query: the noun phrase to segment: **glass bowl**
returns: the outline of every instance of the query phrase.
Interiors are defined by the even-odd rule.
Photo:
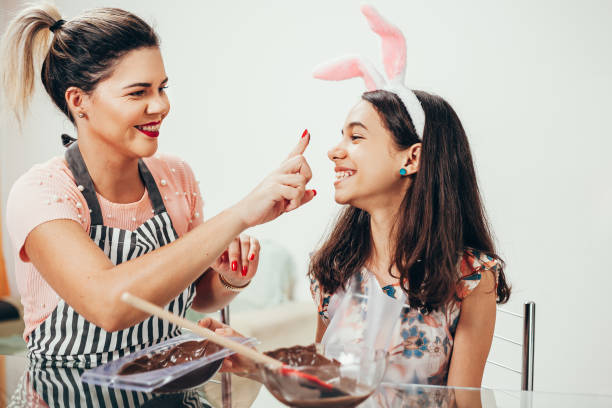
[[[321,385],[317,382],[295,373],[285,373],[280,369],[272,369],[268,366],[258,365],[261,380],[270,393],[278,400],[284,404],[293,407],[333,407],[337,408],[354,407],[369,397],[381,382],[386,368],[387,352],[383,350],[367,350],[359,352],[354,351],[339,351],[326,356],[336,359],[333,363],[316,366],[308,366],[290,367],[291,370],[295,370],[308,376],[313,376],[334,387],[330,389]]]

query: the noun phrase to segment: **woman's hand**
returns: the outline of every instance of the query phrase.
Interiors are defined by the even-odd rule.
[[[225,358],[220,371],[225,372],[230,372],[243,375],[254,374],[257,370],[253,361],[238,354],[233,354],[230,356]],[[206,318],[199,321],[198,324],[199,325],[213,331],[217,334],[227,337],[244,337],[243,335],[237,332],[229,326],[222,323],[211,318]]]
[[[310,140],[310,135],[306,129],[298,144],[279,168],[266,177],[257,187],[235,206],[246,225],[250,227],[270,221],[285,213],[293,210],[310,201],[316,194],[316,190],[306,190],[306,185],[312,177],[312,172],[303,154]]]
[[[226,281],[235,286],[243,286],[254,277],[258,267],[260,246],[259,241],[255,238],[245,234],[241,234],[230,243],[227,249],[211,266],[217,273],[221,274]]]

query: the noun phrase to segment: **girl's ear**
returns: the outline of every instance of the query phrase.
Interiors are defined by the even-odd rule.
[[[422,147],[422,143],[415,143],[407,149],[405,154],[406,160],[405,159],[404,169],[406,169],[406,173],[403,175],[409,175],[417,173],[419,169],[420,165],[420,156]]]

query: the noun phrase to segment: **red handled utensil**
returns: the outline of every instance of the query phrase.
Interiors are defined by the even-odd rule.
[[[330,390],[334,388],[332,385],[326,382],[321,380],[317,377],[313,375],[306,373],[300,371],[292,368],[286,365],[282,365],[279,371],[285,375],[296,375],[300,377],[310,381],[318,385],[323,388]]]

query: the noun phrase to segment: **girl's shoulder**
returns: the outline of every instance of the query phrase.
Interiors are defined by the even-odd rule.
[[[496,284],[498,279],[499,272],[502,268],[502,261],[481,251],[471,248],[464,249],[464,251],[459,262],[458,271],[460,280],[457,286],[457,296],[462,299],[469,295],[478,285],[482,278],[483,273],[489,272],[493,273]]]
[[[496,271],[500,269],[502,265],[500,260],[489,255],[484,252],[470,248],[464,250],[461,258],[459,270],[461,274],[461,277],[466,277],[474,274],[480,271],[489,270]]]

